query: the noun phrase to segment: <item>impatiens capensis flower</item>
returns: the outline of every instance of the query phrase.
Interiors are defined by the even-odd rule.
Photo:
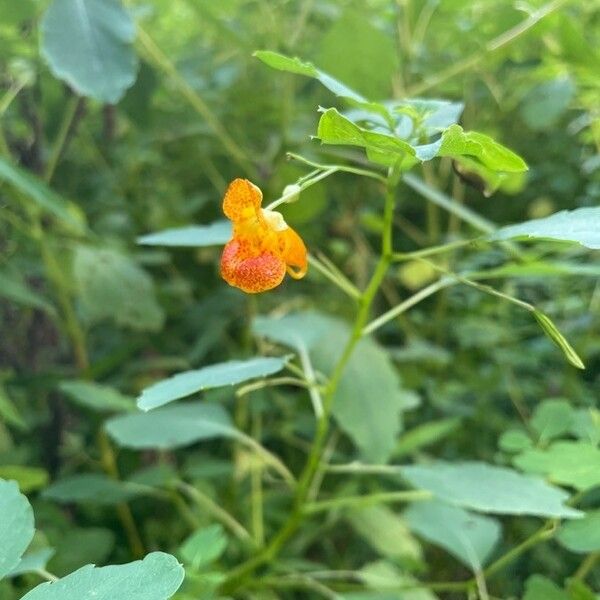
[[[238,178],[231,182],[224,196],[223,205],[224,214],[233,222],[233,237],[225,246],[221,260],[221,275],[227,283],[248,293],[258,293],[272,289],[281,283],[286,272],[295,279],[303,278],[307,270],[307,251],[302,239],[293,229],[289,227],[279,212],[261,208],[262,191],[248,180]]]

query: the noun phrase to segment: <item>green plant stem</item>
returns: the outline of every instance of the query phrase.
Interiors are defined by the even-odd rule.
[[[600,552],[593,552],[588,555],[583,561],[573,576],[576,580],[580,581],[584,581],[597,562],[600,560]]]
[[[398,262],[417,259],[447,252],[473,244],[475,240],[459,240],[452,242],[415,251],[402,253],[394,253],[393,258],[394,262]]]
[[[313,255],[308,254],[308,263],[349,296],[355,300],[359,299],[361,295],[360,291],[350,282],[331,270],[329,268]]]
[[[391,170],[386,181],[386,189],[384,211],[384,227],[382,238],[381,254],[370,280],[358,302],[358,309],[352,331],[326,387],[323,397],[323,414],[317,422],[317,426],[310,452],[296,488],[291,511],[287,520],[263,550],[232,571],[221,587],[221,594],[230,594],[239,588],[250,574],[258,567],[274,559],[282,547],[295,532],[303,521],[304,515],[303,507],[309,495],[313,480],[319,469],[329,429],[329,424],[335,393],[354,350],[361,338],[363,328],[368,319],[371,306],[392,260],[392,238],[393,216],[395,205],[395,192],[399,176]]]
[[[420,490],[406,490],[408,491],[384,492],[360,496],[350,496],[337,498],[306,504],[303,509],[306,514],[311,514],[341,508],[355,508],[383,503],[411,502],[431,499],[433,495],[429,492]]]
[[[325,170],[334,169],[338,172],[345,172],[367,177],[375,179],[384,184],[387,185],[388,181],[386,177],[379,173],[365,169],[343,165],[322,164],[310,160],[300,155],[294,153],[288,152],[286,156],[291,159],[296,160],[305,164],[321,170]]]
[[[138,25],[137,38],[144,53],[152,64],[167,75],[181,94],[205,121],[225,148],[240,167],[251,176],[257,176],[257,170],[246,154],[224,127],[222,123],[196,91],[192,88],[170,60],[161,50],[147,32]]]

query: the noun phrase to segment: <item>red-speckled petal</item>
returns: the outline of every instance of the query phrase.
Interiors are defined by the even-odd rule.
[[[307,251],[303,241],[299,235],[290,227],[279,233],[280,241],[280,246],[284,246],[281,255],[288,267],[287,271],[294,279],[301,279],[306,274],[308,266],[307,257]]]
[[[262,193],[259,188],[246,179],[239,178],[232,181],[225,194],[223,202],[223,210],[225,215],[233,222],[242,222],[251,219],[257,218],[257,214],[262,202]]]
[[[272,289],[281,283],[286,273],[286,264],[281,258],[269,252],[265,251],[258,255],[249,255],[247,251],[251,248],[242,240],[233,239],[225,245],[221,260],[221,274],[224,280],[230,285],[238,288],[247,293],[259,293]]]

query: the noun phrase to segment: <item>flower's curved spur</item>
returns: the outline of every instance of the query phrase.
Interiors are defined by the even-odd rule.
[[[307,251],[302,239],[293,229],[289,227],[279,212],[261,208],[262,194],[259,188],[246,179],[235,179],[229,186],[223,199],[223,212],[233,223],[233,237],[225,246],[221,260],[221,275],[227,283],[248,293],[258,293],[272,289],[281,283],[286,273],[297,279],[303,278],[307,270]]]

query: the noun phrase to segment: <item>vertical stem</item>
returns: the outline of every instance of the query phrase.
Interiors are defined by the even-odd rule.
[[[362,336],[363,329],[369,317],[371,305],[391,263],[393,254],[392,237],[396,187],[400,175],[391,169],[387,179],[384,213],[384,227],[382,236],[381,255],[369,282],[359,299],[359,307],[350,336],[333,371],[323,397],[323,413],[317,421],[317,426],[310,452],[296,488],[292,509],[287,520],[265,548],[259,553],[232,571],[221,587],[221,594],[230,594],[241,586],[248,575],[258,567],[274,559],[282,547],[298,528],[304,518],[303,507],[310,493],[312,482],[318,472],[329,429],[329,423],[336,391],[355,348]]]

